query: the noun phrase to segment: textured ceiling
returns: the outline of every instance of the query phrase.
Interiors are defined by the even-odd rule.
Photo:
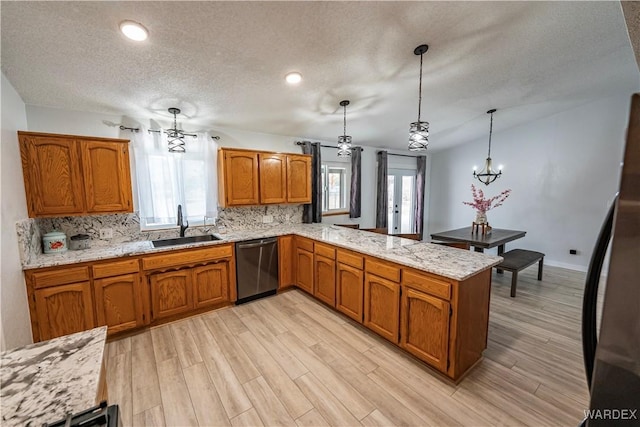
[[[620,2],[87,2],[1,2],[2,70],[27,104],[156,119],[167,118],[166,108],[177,105],[185,113],[179,120],[185,129],[206,128],[233,128],[332,141],[342,132],[342,111],[338,101],[349,98],[348,131],[356,144],[405,149],[409,123],[416,120],[419,59],[412,52],[417,45],[428,42],[430,49],[424,58],[424,83],[423,118],[431,123],[430,150],[438,150],[488,134],[488,108],[497,108],[494,127],[496,131],[558,112],[597,98],[638,91],[640,79]],[[118,24],[127,18],[143,23],[151,35],[144,43],[130,42],[119,33]],[[297,87],[286,86],[282,77],[291,70],[301,71],[305,80]]]

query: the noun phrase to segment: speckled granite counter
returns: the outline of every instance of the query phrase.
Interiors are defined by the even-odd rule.
[[[411,240],[325,224],[296,224],[224,231],[216,234],[222,240],[159,248],[154,248],[150,241],[142,241],[121,243],[111,248],[98,248],[81,251],[70,251],[60,254],[43,254],[31,258],[28,263],[23,264],[23,269],[29,269],[91,261],[198,247],[260,238],[294,234],[366,254],[456,280],[463,280],[500,262],[503,258],[494,256]]]
[[[101,327],[0,353],[0,389],[2,420],[2,426],[39,426],[46,422],[52,422],[64,418],[67,413],[75,413],[94,406],[99,391],[101,370],[106,337],[107,327]]]

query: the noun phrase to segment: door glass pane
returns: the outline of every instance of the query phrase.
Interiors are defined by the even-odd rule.
[[[415,176],[402,176],[401,199],[400,233],[414,233],[414,214],[415,192]]]
[[[323,190],[322,193],[322,210],[323,212],[327,210],[327,198],[328,200],[327,193],[326,169],[326,166],[322,166],[321,171],[321,181]]]
[[[395,190],[395,175],[388,175],[388,185],[387,189],[388,197],[388,229],[393,233],[395,221],[395,212],[394,214],[395,208],[394,200]]]

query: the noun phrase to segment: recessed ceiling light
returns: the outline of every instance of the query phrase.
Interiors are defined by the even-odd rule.
[[[297,84],[301,82],[302,78],[302,77],[301,73],[297,72],[289,72],[285,77],[287,83],[292,84]]]
[[[148,32],[146,28],[142,24],[132,21],[127,20],[120,23],[120,29],[123,34],[128,38],[135,41],[142,41],[146,40],[148,36]]]

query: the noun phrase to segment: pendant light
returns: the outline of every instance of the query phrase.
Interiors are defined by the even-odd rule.
[[[351,156],[351,144],[352,138],[353,137],[346,135],[346,106],[350,104],[350,100],[344,100],[339,103],[343,108],[344,112],[343,125],[343,135],[338,137],[338,157],[346,157]]]
[[[498,110],[492,109],[486,112],[490,115],[490,131],[489,138],[488,155],[484,167],[478,174],[474,168],[473,176],[486,185],[488,185],[496,180],[502,173],[502,167],[500,166],[497,173],[493,170],[492,166],[491,149],[492,129],[493,123],[493,114]]]
[[[180,109],[173,107],[168,109],[168,112],[174,115],[173,128],[163,130],[167,134],[168,146],[168,151],[172,153],[186,153],[184,136],[190,136],[195,138],[198,136],[194,134],[185,133],[183,130],[179,130],[177,126],[177,120],[176,115],[182,111]]]
[[[427,149],[428,145],[429,123],[425,121],[421,121],[422,84],[422,74],[423,56],[428,50],[430,46],[423,44],[414,49],[414,55],[420,55],[420,68],[419,89],[418,120],[410,124],[409,142],[408,149],[411,151],[423,151]]]

